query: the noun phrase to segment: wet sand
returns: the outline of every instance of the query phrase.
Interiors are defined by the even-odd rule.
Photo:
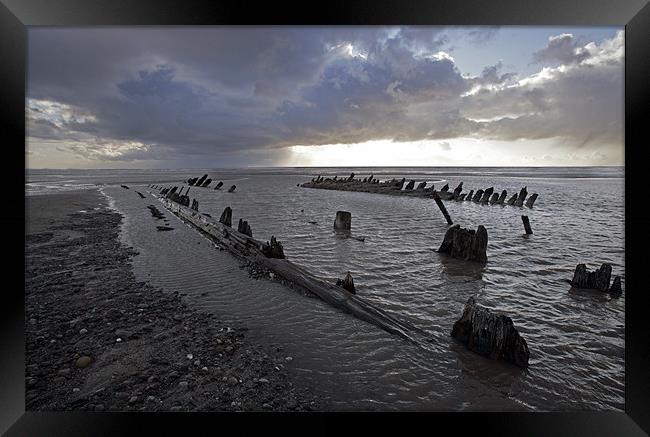
[[[280,350],[269,345],[255,343],[246,335],[247,327],[222,323],[216,315],[201,312],[187,306],[179,294],[167,293],[135,278],[131,264],[135,251],[123,245],[118,238],[122,216],[107,207],[107,200],[96,189],[60,194],[26,197],[26,384],[26,410],[233,411],[274,411],[323,409],[327,407],[310,389],[296,385],[283,365],[287,359]]]

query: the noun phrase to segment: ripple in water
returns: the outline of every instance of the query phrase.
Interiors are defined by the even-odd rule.
[[[188,301],[227,320],[243,321],[260,340],[279,345],[295,359],[285,365],[306,381],[326,393],[335,409],[456,410],[622,410],[624,405],[624,296],[613,299],[608,294],[570,290],[567,284],[577,263],[585,262],[590,269],[604,262],[612,263],[614,274],[622,276],[624,289],[623,179],[532,178],[470,175],[446,178],[451,187],[464,180],[465,191],[491,186],[512,193],[527,185],[529,192],[540,193],[534,209],[522,211],[529,216],[534,234],[525,239],[520,208],[487,206],[469,202],[445,202],[453,220],[467,228],[484,224],[489,232],[488,263],[484,268],[447,258],[429,250],[438,247],[448,226],[432,200],[300,188],[296,186],[314,175],[248,173],[244,175],[210,173],[213,180],[238,185],[235,193],[196,188],[189,192],[200,202],[200,210],[218,218],[225,206],[233,207],[233,223],[241,217],[249,221],[256,239],[267,240],[274,234],[283,243],[287,257],[324,279],[335,280],[349,270],[354,277],[357,292],[386,311],[426,331],[430,342],[423,349],[320,302],[273,282],[249,278],[237,261],[166,211],[174,232],[156,233],[154,220],[145,206],[156,201],[151,196],[141,200],[133,191],[108,186],[104,190],[126,216],[123,237],[141,253],[134,260],[137,276],[167,290],[184,292]],[[526,371],[470,353],[448,335],[469,296],[477,294],[479,303],[510,315],[531,349],[530,368]],[[337,209],[352,212],[354,235],[366,237],[364,241],[337,238],[331,226]],[[131,187],[145,192],[152,179]],[[428,175],[412,175],[413,180],[438,180]]]

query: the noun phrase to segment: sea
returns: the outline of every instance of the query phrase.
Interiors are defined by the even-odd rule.
[[[190,305],[215,314],[228,323],[244,323],[251,336],[286,353],[286,366],[298,382],[312,387],[325,397],[331,410],[458,411],[583,411],[624,410],[625,314],[624,167],[406,167],[377,168],[272,168],[141,170],[26,170],[26,197],[84,189],[99,189],[124,217],[120,238],[139,252],[132,262],[137,277],[171,293],[179,291]],[[199,210],[217,219],[227,205],[233,209],[233,221],[247,220],[256,239],[267,241],[272,235],[282,242],[287,258],[324,280],[333,282],[351,272],[358,295],[399,319],[407,321],[426,332],[426,343],[414,344],[272,280],[251,278],[238,260],[162,209],[174,230],[160,233],[146,205],[160,205],[148,184],[187,186],[182,181],[205,174],[213,180],[208,188],[191,187],[189,196],[199,201]],[[297,186],[319,175],[346,177],[353,172],[358,178],[373,175],[381,180],[399,178],[454,188],[463,181],[463,192],[494,187],[495,192],[508,191],[508,198],[524,187],[539,196],[532,209],[450,201],[444,202],[455,224],[474,229],[483,224],[488,232],[487,264],[483,266],[435,253],[449,227],[433,199],[305,188]],[[451,328],[472,295],[482,305],[511,318],[530,349],[529,368],[523,369],[475,354],[450,336]],[[624,291],[619,298],[597,291],[572,289],[567,282],[580,262],[592,270],[604,263],[612,264],[613,275],[621,277]],[[341,238],[332,228],[338,209],[352,213],[352,235],[365,239]],[[528,215],[534,234],[525,235],[521,214]],[[219,180],[224,182],[221,190],[212,189]],[[224,190],[236,184],[234,194]]]

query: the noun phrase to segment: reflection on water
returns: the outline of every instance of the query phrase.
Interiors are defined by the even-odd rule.
[[[200,202],[200,210],[217,218],[227,205],[233,208],[233,224],[241,217],[248,221],[256,238],[267,241],[272,234],[282,242],[288,258],[324,279],[333,281],[351,271],[358,294],[395,316],[425,331],[428,341],[423,349],[333,308],[314,298],[307,298],[273,281],[249,279],[237,261],[166,212],[174,232],[158,233],[147,207],[155,198],[140,199],[134,191],[108,186],[105,191],[126,216],[123,236],[141,252],[134,262],[138,276],[166,289],[184,291],[189,302],[226,318],[245,322],[255,336],[280,346],[295,359],[285,365],[330,396],[335,409],[403,409],[424,410],[457,409],[495,410],[512,409],[564,410],[624,409],[624,311],[625,303],[623,179],[550,178],[475,174],[444,177],[451,187],[464,180],[465,191],[493,186],[512,194],[525,185],[539,196],[534,209],[482,205],[471,202],[445,202],[454,222],[474,229],[482,223],[489,233],[488,262],[484,267],[435,253],[448,226],[432,200],[298,188],[296,184],[313,178],[313,174],[254,172],[237,174],[213,172],[209,176],[229,187],[236,180],[237,192],[197,188],[189,193]],[[483,305],[511,316],[530,348],[530,369],[524,370],[471,353],[448,335],[472,294]],[[602,293],[571,290],[566,281],[581,261],[593,269],[604,262],[612,263],[614,275],[622,275],[624,294],[618,299]],[[337,209],[352,212],[352,237],[366,237],[363,242],[334,232],[333,223]],[[535,234],[525,237],[520,214],[528,215]],[[158,183],[165,178],[151,178],[131,187],[146,193],[146,183]],[[412,172],[409,177],[418,181],[437,178]]]

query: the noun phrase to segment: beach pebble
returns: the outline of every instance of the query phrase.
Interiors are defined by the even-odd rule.
[[[88,356],[82,356],[78,358],[76,362],[76,366],[79,368],[85,368],[89,366],[92,362],[92,358]]]
[[[76,387],[74,388],[73,389],[73,393],[76,393],[80,391],[80,389]]]
[[[182,388],[187,388],[189,385],[190,384],[186,381],[180,381],[178,385]]]
[[[208,371],[208,367],[205,366],[203,367],[202,368],[203,371]]]
[[[284,359],[289,362],[293,360],[293,357],[289,356],[288,356]]]
[[[122,341],[122,339],[121,338],[117,338],[116,341],[118,343]]]
[[[129,399],[129,403],[132,404],[138,401],[138,397],[137,396],[133,396]]]
[[[269,383],[269,380],[265,378],[261,378],[257,380],[259,381],[257,382],[265,384]]]
[[[82,335],[87,333],[88,332],[87,329],[83,328],[79,331],[79,335],[80,334]]]
[[[193,360],[193,355],[191,354],[187,354],[187,358],[191,360],[192,358]]]
[[[150,402],[154,401],[156,400],[155,396],[149,395],[151,396],[149,396],[145,399]]]
[[[227,379],[228,383],[232,385],[236,385],[239,381],[234,377],[232,376]]]

